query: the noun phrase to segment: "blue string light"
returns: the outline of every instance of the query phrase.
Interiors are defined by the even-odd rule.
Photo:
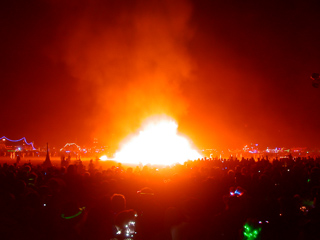
[[[36,147],[35,149],[32,142],[29,143],[27,142],[25,137],[22,138],[17,140],[12,140],[4,136],[0,139],[5,139],[11,142],[15,142],[24,141],[27,145],[32,146],[32,150],[36,150]]]

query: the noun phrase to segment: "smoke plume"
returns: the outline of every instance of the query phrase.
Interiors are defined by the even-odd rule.
[[[186,97],[181,89],[181,84],[191,79],[192,63],[188,53],[187,43],[193,35],[188,22],[192,12],[192,8],[188,1],[160,1],[156,0],[146,1],[109,1],[97,0],[88,4],[71,3],[67,6],[63,5],[58,2],[53,2],[55,11],[61,14],[57,36],[58,51],[51,52],[52,56],[66,64],[73,77],[77,79],[78,87],[93,107],[87,122],[92,126],[93,135],[105,140],[118,142],[129,133],[137,129],[145,118],[157,114],[165,114],[177,118],[187,112],[188,105]]]

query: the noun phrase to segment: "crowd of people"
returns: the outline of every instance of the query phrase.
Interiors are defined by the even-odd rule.
[[[169,167],[159,168],[150,166],[136,167],[124,167],[120,163],[107,169],[102,169],[98,162],[92,162],[86,167],[79,161],[63,166],[45,167],[41,165],[34,165],[30,162],[25,164],[18,163],[12,164],[5,163],[0,166],[0,231],[1,239],[70,239],[104,239],[108,240],[133,239],[151,240],[216,239],[320,239],[319,191],[320,187],[320,158],[296,158],[289,157],[270,161],[266,159],[200,159]]]

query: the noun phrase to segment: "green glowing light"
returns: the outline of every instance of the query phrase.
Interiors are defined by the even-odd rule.
[[[84,206],[83,208],[79,208],[80,211],[77,213],[71,216],[65,216],[65,214],[61,214],[61,218],[66,219],[71,219],[76,217],[80,215],[81,215],[85,208]]]
[[[243,231],[244,239],[247,240],[254,240],[258,238],[259,236],[259,234],[261,230],[261,228],[253,228],[251,229],[247,223],[244,226],[244,233]]]

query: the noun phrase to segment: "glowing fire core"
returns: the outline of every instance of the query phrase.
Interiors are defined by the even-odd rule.
[[[197,151],[193,149],[187,139],[177,134],[177,129],[178,125],[174,120],[160,120],[151,122],[149,121],[137,135],[128,140],[115,155],[115,160],[119,162],[134,164],[142,163],[143,164],[170,165],[176,163],[183,163],[188,160],[193,160],[203,157]]]

